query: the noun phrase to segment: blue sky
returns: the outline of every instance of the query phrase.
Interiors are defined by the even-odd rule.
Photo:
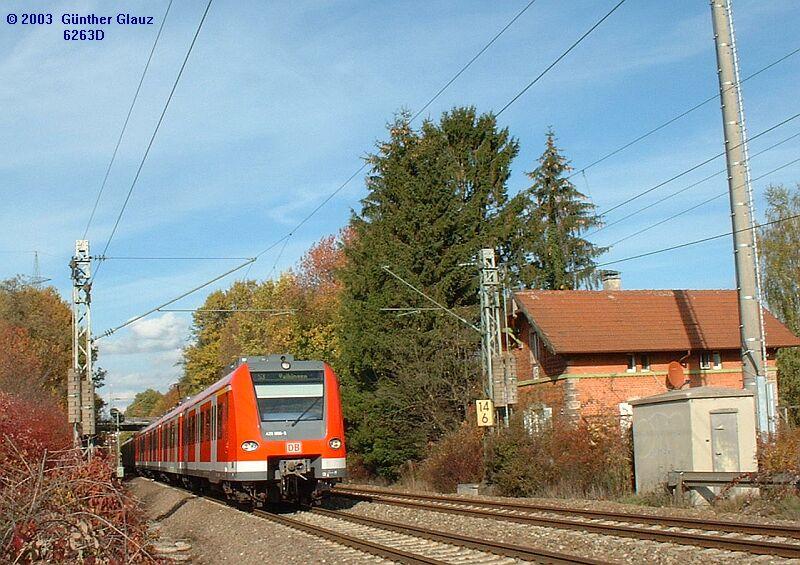
[[[250,256],[274,242],[357,169],[397,109],[418,109],[527,2],[520,1],[278,2],[215,0],[108,255],[189,255]],[[127,12],[161,19],[167,0],[29,2],[3,1],[0,35],[0,188],[5,204],[0,211],[0,277],[32,272],[33,250],[39,250],[42,271],[68,297],[68,259],[83,230],[158,26],[105,26],[106,39],[93,43],[65,42],[62,23],[39,27],[6,24],[7,13],[38,12],[110,15]],[[707,2],[628,0],[605,24],[499,118],[522,144],[508,188],[512,193],[526,186],[524,172],[533,169],[548,125],[556,130],[561,148],[579,168],[716,92],[717,80],[710,12]],[[454,105],[473,104],[482,112],[500,108],[609,8],[614,2],[539,0],[427,110],[433,118]],[[573,179],[603,210],[723,150],[719,105],[714,101],[675,124]],[[175,0],[89,235],[95,253],[101,252],[206,2]],[[104,264],[94,286],[93,316],[97,334],[231,267],[233,261],[141,262],[111,260]],[[163,389],[181,373],[176,364],[189,333],[187,314],[161,314],[100,342],[101,364],[108,368],[112,395],[128,399],[147,385]],[[626,288],[731,288],[734,282],[730,240],[723,240],[618,265]],[[746,76],[799,46],[800,11],[794,0],[736,0],[734,4],[742,71]],[[751,136],[800,111],[800,54],[744,84],[744,98]],[[608,261],[729,230],[728,201],[724,198],[611,249]],[[359,176],[291,239],[276,267],[291,267],[313,241],[342,227],[365,192]],[[724,174],[595,236],[603,245],[725,190]],[[753,177],[800,156],[800,137],[752,160]],[[636,202],[643,205],[725,167],[720,159]],[[758,210],[763,213],[761,194],[766,183],[800,181],[800,166],[795,165],[755,183]],[[799,119],[753,142],[751,154],[800,131]],[[252,268],[250,277],[269,277],[278,249],[264,255]],[[207,293],[201,292],[175,306],[190,308],[199,305]],[[610,222],[638,207],[630,205],[607,217]]]

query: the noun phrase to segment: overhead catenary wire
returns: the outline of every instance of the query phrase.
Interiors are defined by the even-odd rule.
[[[713,201],[723,197],[729,195],[729,191],[725,190],[697,204],[685,209],[657,222],[613,242],[609,244],[609,247],[613,247],[622,242],[632,238],[665,223],[703,206]],[[800,162],[800,158],[796,158],[777,167],[751,180],[751,182],[754,182],[797,163]]]
[[[118,228],[135,188],[143,168],[173,97],[187,64],[209,11],[213,0],[208,0],[204,11],[193,36],[177,75],[155,127],[147,145],[125,199],[114,224],[112,230],[101,255],[105,256]],[[99,263],[92,278],[93,281],[97,275],[102,263]]]
[[[141,75],[122,127],[118,137],[99,190],[87,223],[83,233],[82,239],[86,239],[89,230],[93,220],[106,185],[131,116],[152,60],[173,2],[173,0],[169,0],[160,24],[154,41],[149,53],[146,63]]]
[[[725,155],[725,150],[674,175],[668,179],[640,192],[618,204],[598,214],[602,216],[614,211],[662,187],[671,182],[688,174]],[[748,141],[752,141],[800,117],[800,113],[797,113],[750,137]],[[609,226],[605,225],[587,234],[588,237],[602,231]]]
[[[709,180],[727,172],[727,169],[722,169],[665,196],[626,215],[606,224],[600,229],[593,231],[590,235],[597,233],[618,224],[662,203],[691,189]],[[800,136],[800,133],[796,133],[778,142],[751,155],[748,162],[754,158],[770,151]],[[769,174],[776,171],[771,171]]]
[[[250,257],[221,256],[104,256],[93,256],[92,259],[100,261],[115,260],[126,260],[145,261],[154,260],[177,261],[181,261],[185,260],[189,261],[194,260],[240,260],[238,261],[253,259]]]
[[[800,214],[793,215],[771,221],[758,224],[737,230],[734,230],[720,234],[660,249],[620,259],[609,261],[595,265],[598,268],[629,261],[658,254],[687,247],[711,241],[753,229],[757,229],[777,224],[794,219],[800,218]]]
[[[575,169],[577,170],[566,178],[570,179],[578,174],[585,174],[585,171],[597,165],[627,149],[699,109],[709,103],[720,98],[720,93],[715,94],[696,104],[632,140],[613,150],[585,166]],[[786,54],[744,78],[737,84],[729,86],[728,89],[734,88],[763,73],[781,63],[800,52],[800,47],[799,47]]]

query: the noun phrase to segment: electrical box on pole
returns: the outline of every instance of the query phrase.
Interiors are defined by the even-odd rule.
[[[756,412],[759,431],[764,435],[775,430],[774,407],[775,399],[770,397],[767,382],[766,351],[763,316],[761,305],[761,290],[752,188],[750,181],[744,114],[741,96],[739,72],[730,0],[711,0],[712,17],[714,30],[729,187],[741,338],[744,387],[754,392],[756,401]]]
[[[68,416],[76,438],[93,436],[95,432],[95,413],[92,353],[91,312],[91,260],[88,240],[76,240],[75,253],[70,263],[72,283],[72,367],[68,374]]]

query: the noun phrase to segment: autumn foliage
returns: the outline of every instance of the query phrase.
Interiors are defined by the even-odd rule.
[[[54,402],[47,400],[31,400],[0,393],[0,522],[0,562],[29,563],[121,563],[153,561],[148,551],[147,529],[136,503],[128,496],[120,483],[112,477],[113,470],[101,453],[87,461],[79,450],[70,448],[70,435],[65,416]]]

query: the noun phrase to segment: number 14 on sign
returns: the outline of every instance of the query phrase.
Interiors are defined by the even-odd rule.
[[[493,402],[488,399],[476,401],[477,426],[487,427],[494,426],[494,411]]]

